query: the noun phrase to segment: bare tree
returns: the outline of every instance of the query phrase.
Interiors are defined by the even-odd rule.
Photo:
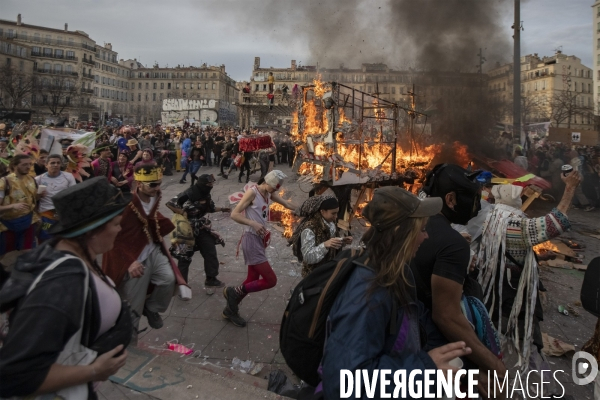
[[[592,107],[586,106],[584,103],[584,97],[579,93],[566,90],[564,91],[556,92],[550,100],[551,120],[554,126],[558,127],[562,124],[566,124],[569,129],[576,116],[581,116],[582,120],[584,116],[590,116],[594,113]]]
[[[51,115],[56,116],[61,115],[65,109],[80,106],[82,103],[83,97],[77,81],[65,76],[58,76],[50,78],[39,78],[35,81],[34,90],[36,97],[36,104],[44,106],[50,111]]]
[[[18,70],[13,66],[6,64],[0,68],[0,107],[1,107],[13,113],[18,109],[30,109],[31,105],[31,101],[30,99],[34,89],[34,80],[32,75]]]

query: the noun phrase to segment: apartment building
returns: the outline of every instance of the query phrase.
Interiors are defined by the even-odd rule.
[[[521,68],[522,123],[527,124],[550,122],[553,127],[569,127],[575,129],[593,129],[594,124],[593,111],[594,107],[593,78],[593,70],[581,63],[581,59],[575,56],[569,56],[557,51],[553,56],[541,57],[537,54],[521,56]],[[513,69],[511,64],[498,65],[488,72],[488,90],[500,101],[506,105],[506,112],[501,123],[512,124]]]
[[[35,112],[33,116],[34,120],[40,121],[53,114],[67,115],[71,118],[78,119],[88,119],[92,104],[92,91],[89,77],[91,68],[93,68],[96,51],[96,43],[83,31],[77,30],[73,31],[68,29],[68,24],[64,24],[64,29],[58,29],[23,23],[19,13],[16,21],[11,21],[0,19],[0,38],[11,43],[15,46],[28,46],[31,50],[30,56],[33,61],[32,69],[34,76],[38,78],[38,89],[31,95],[31,106]]]
[[[143,123],[161,120],[167,123],[180,123],[184,119],[191,119],[210,125],[237,125],[237,114],[236,107],[232,105],[238,97],[238,91],[235,81],[227,75],[224,65],[216,66],[209,66],[205,64],[199,67],[190,66],[162,67],[157,64],[150,68],[143,67],[134,60],[126,60],[119,64],[131,67],[130,88],[130,97],[135,113],[139,118],[136,122]],[[181,101],[176,104],[172,101],[164,101],[168,99]]]
[[[135,59],[121,59],[111,43],[99,44],[82,30],[68,30],[68,23],[62,29],[58,29],[23,23],[20,13],[15,21],[0,19],[0,63],[13,63],[32,73],[39,86],[46,89],[32,92],[28,105],[33,109],[33,120],[43,122],[49,117],[67,117],[71,120],[90,120],[105,122],[111,119],[119,119],[126,123],[154,123],[162,119],[163,99],[191,99],[200,101],[204,123],[215,124],[237,124],[237,108],[231,104],[239,97],[235,81],[226,74],[225,65],[192,67],[146,67]],[[186,115],[196,115],[200,119],[200,108],[184,110]],[[175,115],[170,106],[170,119],[176,120],[184,114]]]
[[[596,116],[600,115],[600,1],[595,1],[592,6],[593,30],[593,46],[592,50],[593,56],[592,62],[596,64],[595,71],[593,74],[593,93],[594,113]]]

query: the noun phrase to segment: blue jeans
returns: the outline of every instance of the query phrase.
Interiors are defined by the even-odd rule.
[[[188,173],[189,173],[193,176],[195,176],[200,168],[201,166],[201,161],[192,161],[188,163],[188,166],[182,178],[180,179],[185,180]]]

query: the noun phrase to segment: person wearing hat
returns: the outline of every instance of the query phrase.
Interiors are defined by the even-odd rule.
[[[125,143],[128,148],[129,153],[128,158],[130,163],[134,165],[142,156],[142,152],[138,146],[138,142],[136,139],[132,138]]]
[[[14,250],[21,250],[34,248],[36,244],[35,237],[35,227],[39,219],[36,209],[38,198],[36,181],[30,175],[32,160],[31,156],[24,154],[17,154],[10,160],[9,168],[13,172],[4,177],[0,178],[0,256]]]
[[[269,212],[269,204],[272,200],[291,210],[295,210],[297,206],[291,201],[283,199],[278,193],[286,176],[282,171],[274,170],[266,174],[264,183],[260,185],[252,185],[245,193],[241,200],[231,214],[231,218],[236,222],[246,226],[240,242],[244,257],[244,261],[248,268],[247,279],[237,287],[232,286],[224,288],[223,293],[227,301],[227,305],[222,314],[223,318],[229,319],[235,326],[244,327],[247,323],[239,314],[239,304],[248,293],[266,290],[276,285],[277,278],[266,257],[265,250],[270,241],[270,233],[266,226]]]
[[[12,309],[10,329],[0,350],[0,398],[24,398],[34,394],[46,398],[86,399],[95,397],[92,383],[106,380],[124,366],[127,356],[125,349],[130,342],[132,334],[131,315],[128,307],[121,299],[113,284],[96,262],[97,256],[110,250],[120,229],[121,215],[131,199],[131,195],[124,195],[100,176],[61,191],[51,198],[60,220],[50,229],[55,238],[20,256],[13,267],[13,273],[0,292],[0,310]]]
[[[162,170],[156,165],[146,165],[135,168],[134,175],[137,185],[130,204],[124,212],[121,224],[122,228],[117,237],[115,246],[103,256],[103,270],[114,281],[122,295],[130,304],[135,316],[133,324],[137,330],[141,314],[147,317],[149,326],[159,330],[163,325],[163,321],[159,313],[164,312],[168,307],[175,290],[175,284],[186,286],[185,282],[169,253],[163,238],[174,229],[174,225],[158,211],[161,196]],[[151,295],[146,298],[151,283],[153,287]],[[180,292],[185,293],[185,289],[180,288]]]
[[[352,242],[352,237],[337,238],[338,229],[336,225],[339,208],[337,197],[330,195],[312,196],[304,202],[300,208],[300,216],[304,218],[297,227],[288,242],[292,246],[294,254],[303,265],[302,276],[305,277],[313,270],[319,266],[333,259],[344,245]]]
[[[39,244],[51,238],[49,231],[58,222],[58,218],[55,207],[52,200],[55,195],[72,186],[76,185],[76,181],[72,174],[68,172],[60,170],[62,163],[62,156],[58,154],[48,155],[46,164],[47,172],[34,178],[38,187],[38,192],[41,196],[39,200],[38,210],[41,220],[41,225],[37,235]]]
[[[225,242],[218,233],[212,230],[207,214],[217,212],[229,212],[230,208],[216,207],[210,193],[216,180],[212,175],[204,174],[199,176],[196,184],[172,199],[165,205],[174,212],[186,216],[192,227],[194,234],[195,245],[191,248],[184,244],[172,249],[172,253],[178,260],[178,267],[184,279],[188,282],[188,273],[194,252],[198,250],[204,259],[205,287],[210,289],[223,287],[224,283],[217,279],[219,271],[219,262],[216,247],[216,243],[225,246]]]
[[[93,171],[93,176],[100,176],[104,177],[109,180],[112,176],[112,162],[110,157],[112,155],[109,142],[102,142],[97,145],[95,152],[99,154],[98,158],[91,162],[91,166]]]
[[[415,281],[408,265],[421,245],[427,242],[428,235],[425,229],[427,218],[436,215],[442,208],[442,201],[438,198],[420,199],[411,193],[398,187],[389,186],[376,189],[371,200],[363,210],[363,215],[371,225],[362,238],[366,249],[352,260],[356,265],[343,288],[338,293],[329,313],[327,341],[322,358],[322,389],[325,398],[339,398],[342,387],[341,370],[367,370],[370,377],[375,370],[405,371],[408,376],[414,370],[420,371],[415,376],[415,384],[424,385],[428,382],[421,371],[428,370],[459,370],[448,363],[455,358],[467,355],[472,351],[461,341],[436,347],[445,342],[418,300],[415,291]],[[390,330],[390,324],[399,324],[396,332]],[[358,382],[364,393],[365,385]]]
[[[475,180],[480,171],[470,172],[460,166],[452,164],[438,164],[427,174],[422,194],[442,199],[443,205],[440,213],[429,218],[426,229],[429,239],[422,245],[411,263],[411,268],[415,278],[417,294],[427,309],[431,311],[433,320],[443,334],[449,341],[461,339],[473,350],[467,361],[481,369],[479,388],[487,390],[485,378],[488,371],[495,372],[502,378],[507,370],[501,359],[497,335],[491,324],[481,297],[481,288],[477,281],[468,275],[471,253],[469,243],[460,233],[453,229],[451,224],[465,225],[478,214],[481,204],[481,186]],[[480,329],[475,331],[473,321],[467,319],[463,313],[463,306],[470,310],[476,310]]]

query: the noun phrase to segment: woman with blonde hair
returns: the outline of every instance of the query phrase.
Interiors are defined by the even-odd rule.
[[[470,353],[464,342],[456,342],[432,349],[444,342],[416,295],[411,271],[408,265],[422,242],[428,238],[425,228],[428,217],[439,213],[442,207],[441,198],[427,198],[422,200],[405,190],[397,187],[386,187],[375,190],[372,201],[364,208],[363,215],[372,225],[362,238],[366,250],[354,262],[358,264],[337,296],[329,315],[327,339],[322,360],[322,388],[326,399],[340,398],[340,370],[368,370],[370,377],[375,369],[388,369],[393,374],[398,370],[406,370],[407,377],[411,370],[440,369],[457,371],[448,363],[453,359]],[[422,385],[426,383],[422,374],[417,377]],[[397,332],[391,332],[391,325],[399,327]],[[379,380],[374,393],[380,394]],[[362,392],[366,396],[363,382]]]

